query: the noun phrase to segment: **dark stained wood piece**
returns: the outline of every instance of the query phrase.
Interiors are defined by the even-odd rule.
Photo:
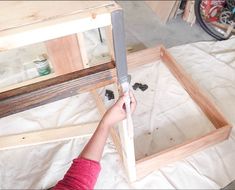
[[[29,109],[51,102],[72,96],[77,94],[80,92],[84,92],[98,88],[102,87],[115,82],[116,78],[115,66],[114,62],[110,62],[104,64],[81,70],[70,73],[53,78],[47,80],[24,86],[14,89],[0,93],[0,118]]]

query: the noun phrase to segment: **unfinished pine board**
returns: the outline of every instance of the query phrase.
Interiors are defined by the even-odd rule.
[[[77,33],[77,38],[78,44],[80,48],[81,59],[82,59],[83,68],[87,68],[89,67],[89,63],[88,56],[86,51],[86,47],[83,33]]]
[[[51,40],[45,42],[47,48],[47,52],[50,60],[52,64],[56,75],[61,75],[73,72],[79,70],[83,69],[82,56],[81,58],[80,48],[78,43],[77,36],[75,34]],[[85,47],[81,48],[84,49]]]
[[[214,131],[208,133],[199,137],[188,140],[180,144],[166,149],[136,161],[137,180],[160,168],[165,165],[184,158],[191,155],[196,152],[202,150],[206,148],[222,141],[228,138],[231,130],[231,126],[223,115],[218,108],[204,91],[200,89],[197,85],[191,78],[176,61],[164,47],[161,47],[160,54],[161,59],[166,66],[182,86],[188,93],[192,99],[197,104],[214,126]]]
[[[65,140],[69,140],[75,138],[89,136],[93,134],[95,130],[98,125],[98,122],[94,122],[96,123],[91,123],[74,126],[65,127],[49,129],[25,133],[13,135],[3,136],[0,137],[0,150],[4,150],[17,148],[35,145],[46,143],[50,143]]]
[[[15,13],[17,20],[14,16],[9,17],[9,21],[5,15],[4,16],[3,23],[0,27],[0,51],[8,50],[10,49],[28,45],[53,39],[89,30],[110,25],[111,25],[111,18],[110,13],[114,10],[121,9],[116,3],[108,1],[109,2],[100,2],[96,1],[94,4],[91,2],[74,2],[77,6],[76,12],[72,4],[65,6],[64,10],[59,8],[56,8],[55,12],[52,11],[55,6],[55,2],[48,2],[44,1],[39,3],[40,5],[37,10],[37,6],[32,5],[33,2],[28,1],[23,4],[24,9],[18,9],[21,6],[21,2],[13,2],[19,5],[19,7],[17,5],[11,9],[9,2],[0,2],[4,4],[0,5],[5,7],[7,14]],[[41,12],[43,12],[41,16],[40,13],[41,7],[45,4],[45,8]],[[70,3],[64,2],[60,2],[62,6]],[[29,17],[37,17],[39,18],[32,19]],[[27,10],[31,10],[32,7],[32,11],[24,11]],[[49,13],[51,10],[53,14]],[[20,18],[27,18],[24,20]],[[8,20],[10,24],[8,27]],[[51,15],[56,14],[53,16]]]
[[[33,23],[40,22],[53,19],[56,17],[60,17],[81,12],[99,7],[111,5],[115,2],[111,1],[52,1],[54,2],[46,1],[1,1],[0,6],[2,9],[0,13],[0,31],[31,24]]]
[[[175,4],[175,0],[169,0],[165,1],[145,1],[146,4],[153,10],[160,20],[161,22],[165,24],[168,20],[170,16],[172,10]]]
[[[201,137],[190,140],[187,141],[179,145],[170,148],[142,159],[138,160],[136,164],[136,166],[137,178],[140,179],[145,176],[158,169],[168,164],[182,159],[208,147],[216,144],[228,138],[229,134],[230,134],[231,126],[226,125],[221,128],[214,131]]]

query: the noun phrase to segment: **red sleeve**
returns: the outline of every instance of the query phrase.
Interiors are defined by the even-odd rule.
[[[71,189],[75,190],[80,189],[93,189],[96,182],[101,169],[99,162],[94,161],[83,158],[78,158],[73,160],[73,163],[65,175],[63,179],[59,181],[55,187],[54,186],[53,190],[66,190]]]

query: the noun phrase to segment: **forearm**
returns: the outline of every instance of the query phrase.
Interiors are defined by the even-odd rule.
[[[80,156],[81,157],[92,160],[97,161],[99,162],[102,156],[103,150],[107,139],[109,134],[110,128],[113,126],[110,126],[103,120],[102,119],[98,126],[96,130],[91,138],[81,153]]]

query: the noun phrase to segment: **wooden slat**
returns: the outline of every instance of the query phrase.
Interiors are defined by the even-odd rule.
[[[218,108],[212,101],[205,92],[202,91],[198,86],[192,79],[176,61],[164,47],[162,47],[161,50],[160,54],[161,58],[165,64],[171,72],[180,83],[183,87],[188,93],[191,97],[201,109],[210,120],[217,129],[224,126],[228,124],[225,118]]]
[[[227,139],[231,130],[231,127],[227,125],[199,138],[194,139],[187,141],[184,143],[165,150],[156,154],[150,156],[143,159],[137,161],[136,170],[137,168],[137,175],[138,179],[139,179],[156,170],[165,165],[184,158],[191,155],[196,152],[204,149],[215,144]]]
[[[50,60],[52,64],[56,75],[61,75],[83,69],[83,65],[81,56],[80,49],[78,42],[77,37],[74,33],[73,35],[71,35],[55,39],[48,41],[45,42],[47,48],[47,52]]]
[[[128,54],[127,57],[128,70],[134,70],[134,69],[139,67],[139,66],[155,62],[159,60],[160,60],[160,49],[162,46],[160,45],[153,48],[150,48],[143,50]]]
[[[7,91],[14,90],[12,89],[20,88],[20,87],[29,85],[35,83],[47,80],[51,78],[55,78],[56,77],[55,73],[52,73],[50,74],[38,77],[28,80],[14,84],[1,88],[0,89],[0,93]]]
[[[62,17],[66,15],[69,15],[94,9],[100,7],[104,7],[115,3],[112,1],[0,1],[0,7],[2,8],[0,14],[0,30],[6,30],[36,23],[41,22],[48,20],[53,20],[53,19]]]
[[[62,17],[46,20],[42,22],[38,22],[28,25],[23,25],[23,26],[6,30],[0,31],[0,52],[19,47],[37,43],[42,42],[61,37],[77,33],[82,32],[93,29],[106,26],[111,25],[111,20],[110,13],[114,10],[120,9],[115,3],[109,6],[103,7],[99,7],[95,9],[88,10],[84,12],[80,12],[76,14],[66,15]]]
[[[92,135],[98,125],[97,121],[96,123],[82,124],[82,125],[66,127],[56,128],[49,129],[26,133],[13,135],[5,136],[1,136],[0,139],[0,150],[3,150],[17,148],[35,145],[39,145],[39,144],[55,142],[64,140],[68,140],[74,138],[88,136]]]
[[[115,72],[111,69],[114,67],[112,62],[105,64],[78,71],[57,77],[44,81],[26,86],[16,89],[0,93],[0,117],[2,117],[32,108],[54,101],[62,99],[71,96],[75,95],[79,92],[89,91],[92,89],[98,88],[115,82]]]

